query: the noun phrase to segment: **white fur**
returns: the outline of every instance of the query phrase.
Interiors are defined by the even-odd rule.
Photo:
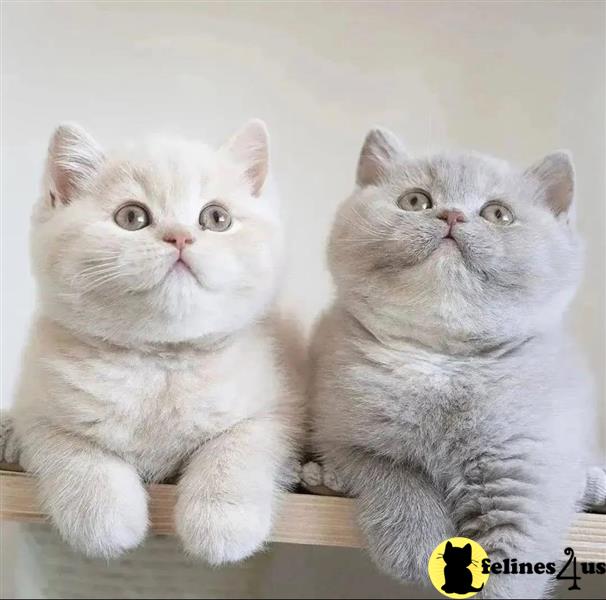
[[[15,426],[22,447],[21,464],[38,475],[41,500],[66,541],[87,554],[111,557],[139,544],[147,529],[147,504],[143,483],[180,475],[175,523],[187,551],[214,564],[238,560],[257,550],[268,536],[277,494],[293,477],[289,470],[295,459],[300,428],[300,342],[295,331],[272,310],[280,272],[281,232],[276,202],[264,184],[267,171],[267,134],[261,122],[252,122],[217,152],[202,144],[158,139],[104,154],[86,134],[70,125],[59,128],[52,139],[42,195],[32,218],[32,257],[39,293],[39,305],[26,353],[14,411]],[[137,231],[122,230],[112,219],[117,207],[131,201],[143,202],[152,212],[152,225]],[[197,221],[201,208],[217,201],[229,211],[234,223],[225,233],[201,229]],[[182,251],[191,271],[174,267],[178,251],[162,237],[184,231],[195,241]],[[246,161],[251,136],[257,144]]]

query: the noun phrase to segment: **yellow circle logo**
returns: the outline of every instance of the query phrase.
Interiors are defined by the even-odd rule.
[[[489,573],[483,574],[482,569],[482,561],[487,558],[487,554],[479,544],[471,539],[460,537],[453,537],[439,544],[434,550],[429,558],[428,567],[429,578],[436,589],[442,594],[451,598],[470,598],[482,590],[489,577]]]

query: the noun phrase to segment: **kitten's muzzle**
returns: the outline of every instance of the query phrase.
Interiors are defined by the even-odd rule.
[[[463,212],[459,210],[453,209],[446,209],[437,214],[437,218],[446,221],[448,228],[448,232],[442,237],[452,237],[451,234],[453,228],[456,223],[466,222],[467,220]]]

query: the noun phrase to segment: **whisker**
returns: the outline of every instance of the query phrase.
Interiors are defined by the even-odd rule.
[[[393,241],[402,241],[402,237],[386,236],[378,236],[370,238],[338,238],[337,242],[372,242]]]
[[[82,269],[75,275],[76,277],[109,269],[116,269],[121,268],[121,265],[117,264],[113,261],[105,262],[91,265]]]
[[[108,260],[104,261],[98,261],[80,270],[80,274],[95,270],[95,269],[108,267],[113,266],[117,266],[114,260]]]
[[[104,285],[122,276],[121,272],[113,275],[106,276],[92,282],[81,290],[82,293],[89,293],[102,285]]]

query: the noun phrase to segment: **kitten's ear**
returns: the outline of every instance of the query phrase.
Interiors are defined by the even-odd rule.
[[[97,172],[104,158],[101,148],[91,136],[83,129],[77,125],[71,124],[62,124],[54,131],[49,144],[46,168],[48,192],[52,206],[58,202],[69,204],[73,198]]]
[[[450,551],[452,548],[453,547],[451,542],[449,541],[447,541],[445,549],[445,551]]]
[[[544,201],[556,216],[569,212],[572,206],[574,197],[574,182],[575,178],[574,169],[570,153],[566,151],[559,151],[546,156],[528,169],[525,173],[540,183],[544,196]]]
[[[230,153],[245,169],[246,177],[250,183],[253,196],[259,196],[267,177],[269,162],[269,136],[267,128],[264,122],[258,119],[253,119],[246,123],[221,149]]]
[[[388,130],[383,128],[374,128],[367,133],[360,155],[357,168],[356,182],[358,186],[363,187],[378,183],[385,174],[391,165],[399,159],[405,158],[406,154],[402,145],[398,138]]]

